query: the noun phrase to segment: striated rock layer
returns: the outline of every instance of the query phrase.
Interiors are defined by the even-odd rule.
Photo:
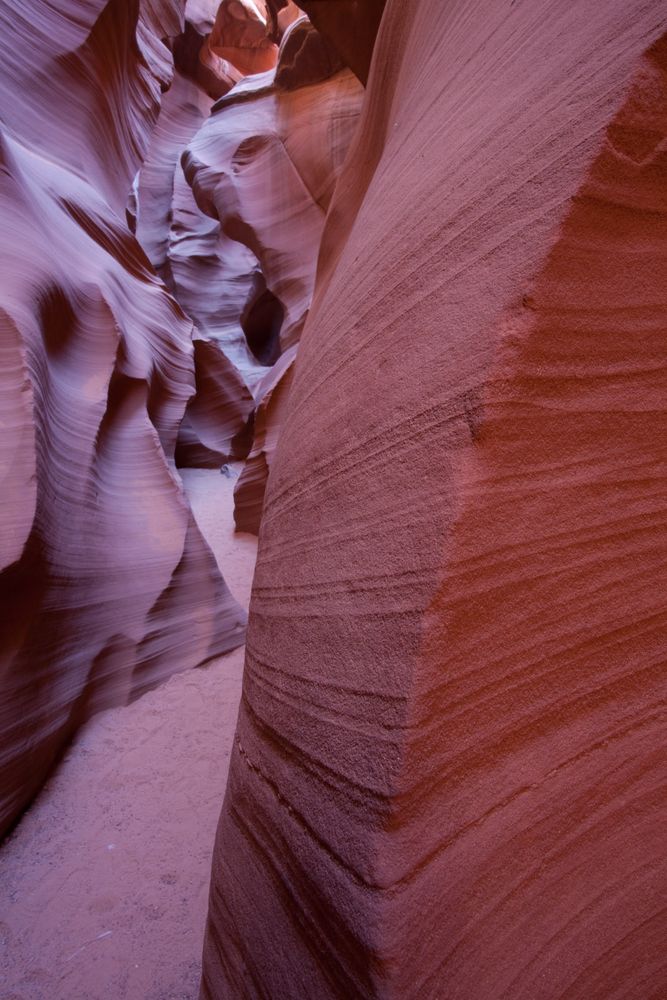
[[[667,14],[659,0],[493,3],[388,0],[375,50],[360,128],[333,198],[321,251],[316,294],[303,337],[267,492],[251,608],[242,705],[214,858],[202,996],[495,1000],[655,1000],[667,991],[665,962],[664,759],[659,754],[667,635],[664,582],[667,565],[667,363]]]
[[[282,350],[298,342],[312,296],[317,258],[326,211],[355,127],[363,91],[357,80],[341,64],[307,20],[302,19],[290,25],[282,41],[277,70],[246,78],[215,104],[210,117],[184,152],[183,166],[200,208],[220,223],[224,235],[249,247],[260,263],[264,285],[258,297],[264,314],[257,326],[265,331],[263,343],[250,332],[248,339],[256,356],[264,363],[273,364]]]
[[[223,32],[229,48],[243,65],[244,42],[248,47],[250,62],[255,56],[257,38],[267,37],[267,20],[253,4],[243,6],[236,0],[190,2],[186,5],[184,31],[172,42],[175,64],[174,78],[163,100],[148,152],[135,182],[131,208],[136,235],[156,271],[199,331],[195,343],[195,390],[179,432],[176,456],[178,465],[219,466],[230,458],[244,458],[253,436],[249,421],[254,407],[250,387],[262,377],[263,369],[248,349],[240,317],[254,292],[258,263],[252,252],[222,236],[219,224],[201,213],[185,180],[179,161],[184,148],[205,121],[215,98],[227,92],[244,75],[239,68],[215,52]],[[267,39],[266,51],[276,63],[278,47]]]
[[[387,0],[338,0],[334,3],[318,0],[301,0],[300,5],[307,14],[317,30],[331,41],[345,63],[363,83],[367,83],[374,45],[384,9]],[[287,0],[268,0],[269,6],[279,10]]]
[[[1,633],[0,637],[0,832],[7,827],[31,798],[76,727],[93,712],[134,697],[174,671],[193,666],[243,642],[244,615],[228,591],[187,505],[173,462],[177,430],[193,388],[192,327],[156,276],[124,221],[127,196],[158,113],[161,89],[169,83],[171,56],[162,40],[181,32],[182,4],[68,0],[58,5],[36,0],[27,15],[24,5],[0,10],[3,62],[0,77],[0,111],[4,124],[0,139],[1,286],[0,467],[4,513],[0,570]]]
[[[290,24],[283,37],[276,71],[248,77],[215,105],[211,116],[189,145],[182,159],[186,177],[192,187],[199,209],[221,225],[221,242],[218,246],[218,284],[206,283],[212,297],[224,301],[225,334],[218,338],[228,356],[235,306],[246,344],[260,365],[275,366],[261,381],[248,377],[237,347],[233,359],[253,388],[257,406],[255,439],[249,461],[237,487],[235,516],[238,530],[258,532],[266,481],[291,378],[291,361],[309,309],[314,286],[317,259],[326,212],[357,122],[363,89],[357,80],[305,17]],[[248,256],[258,264],[248,292]],[[244,290],[247,298],[239,314],[237,303]],[[289,354],[290,361],[283,363],[282,352]]]

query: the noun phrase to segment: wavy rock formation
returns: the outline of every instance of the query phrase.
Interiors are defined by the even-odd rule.
[[[253,386],[265,373],[248,348],[240,318],[253,295],[259,266],[255,257],[248,249],[222,235],[219,223],[200,211],[182,171],[180,160],[184,147],[196,133],[210,112],[213,97],[218,98],[243,77],[240,70],[218,56],[212,64],[209,41],[219,3],[215,0],[209,3],[210,22],[196,19],[190,1],[186,8],[185,31],[174,43],[176,69],[173,90],[173,118],[188,117],[187,131],[171,125],[168,101],[164,102],[160,121],[168,138],[166,155],[171,167],[169,176],[162,175],[155,187],[156,194],[166,206],[158,225],[166,256],[156,261],[170,289],[188,316],[192,318],[202,338],[215,342],[238,371],[240,378],[229,373],[236,385],[238,399],[245,395],[245,386]],[[212,89],[201,76],[202,63],[215,71],[216,84]],[[240,49],[240,37],[231,38]],[[184,86],[176,92],[182,77]],[[151,159],[149,154],[143,173]]]
[[[191,317],[202,336],[215,343],[237,370],[235,378],[241,393],[244,385],[253,388],[266,372],[266,368],[249,349],[249,340],[243,328],[243,316],[255,299],[257,285],[261,278],[256,258],[247,248],[221,234],[219,224],[201,213],[179,166],[176,174],[173,207],[173,220],[169,240],[169,262],[174,296],[187,314]]]
[[[169,255],[170,228],[176,176],[181,152],[207,117],[213,102],[197,82],[176,70],[170,87],[163,97],[160,114],[151,138],[151,143],[136,182],[134,232],[155,270],[171,290],[173,286]]]
[[[344,62],[355,74],[364,85],[367,83],[371,59],[386,0],[338,0],[334,3],[318,0],[303,0],[299,5],[308,15],[315,28],[325,37],[329,39]],[[288,0],[267,0],[270,7],[277,12],[283,9]]]
[[[277,59],[277,46],[267,31],[267,10],[263,0],[224,0],[219,7],[211,34],[208,40],[209,51],[230,63],[244,76],[265,72],[274,69]]]
[[[2,6],[3,73],[0,82],[0,99],[5,127],[36,153],[85,178],[119,214],[123,213],[132,178],[147,148],[148,138],[159,113],[160,91],[168,86],[171,76],[171,56],[160,38],[175,35],[181,30],[182,4],[177,0],[152,3],[148,0],[64,0],[56,6],[44,0],[36,0],[28,14],[23,5]],[[56,93],[67,99],[54,100]]]
[[[321,249],[317,289],[300,348],[264,509],[235,749],[214,859],[202,995],[477,1000],[647,1000],[666,992],[660,703],[664,705],[667,427],[667,117],[667,13],[659,0],[481,3],[388,0],[377,42],[361,124],[334,196]]]
[[[169,674],[202,662],[243,642],[244,615],[228,591],[187,505],[173,462],[177,430],[193,388],[192,327],[167,293],[123,221],[127,196],[159,110],[160,92],[169,82],[171,57],[161,40],[182,31],[179,3],[91,2],[36,3],[0,10],[3,67],[0,76],[1,143],[0,204],[3,241],[0,249],[2,350],[0,405],[3,421],[1,478],[7,530],[3,536],[0,590],[3,624],[0,642],[0,831],[7,828],[36,791],[76,727],[93,712],[134,697]]]
[[[304,18],[290,25],[283,39],[277,71],[246,78],[215,104],[212,114],[187,149],[182,164],[201,210],[220,222],[224,234],[248,247],[260,262],[264,283],[262,308],[269,314],[272,308],[277,321],[262,324],[281,338],[274,354],[266,353],[273,361],[282,350],[297,342],[311,301],[317,258],[326,211],[355,127],[363,90],[350,71],[343,69],[322,38]]]
[[[222,350],[214,343],[195,334],[193,338],[195,373],[195,393],[189,404],[179,429],[175,457],[178,467],[210,467],[217,468],[230,459],[241,459],[247,456],[252,444],[255,401],[251,391],[240,378],[238,371]]]
[[[186,0],[184,27],[182,33],[175,38],[171,45],[175,67],[198,85],[213,101],[227,92],[243,75],[238,69],[226,60],[213,52],[210,45],[211,36],[221,4],[221,0]],[[255,17],[260,13],[257,8],[244,6],[244,10],[248,17]],[[243,26],[242,20],[237,26],[242,32]],[[231,0],[222,0],[222,3],[227,3]]]
[[[192,223],[200,209],[223,230],[219,244],[209,227],[207,238],[218,280],[205,282],[210,302],[225,302],[224,310],[208,309],[223,329],[213,335],[254,391],[258,408],[257,435],[250,461],[236,492],[236,522],[239,530],[258,531],[268,470],[288,389],[283,378],[287,365],[258,384],[257,367],[241,355],[249,348],[258,365],[273,366],[284,351],[296,345],[310,305],[325,215],[357,120],[362,87],[305,17],[288,24],[281,45],[276,71],[249,77],[215,105],[212,115],[188,147],[183,160],[187,180],[192,186],[199,208],[186,209],[186,240],[207,227]],[[200,297],[201,282],[192,274],[192,247],[187,242],[179,260],[193,294],[175,292],[185,308]],[[179,448],[179,459],[191,462],[198,449]],[[282,388],[276,396],[272,391],[280,377]],[[239,344],[239,324],[245,340]]]
[[[191,3],[186,6],[184,31],[172,43],[175,62],[174,79],[164,98],[146,157],[138,175],[130,208],[136,234],[153,266],[189,317],[196,323],[198,335],[195,341],[195,391],[178,434],[177,465],[218,466],[232,458],[244,458],[251,443],[250,419],[255,405],[249,388],[260,379],[264,371],[248,349],[240,317],[254,291],[258,266],[256,258],[245,248],[221,236],[219,224],[199,211],[179,164],[182,151],[208,117],[213,99],[228,91],[244,74],[219,52],[214,42],[220,43],[223,27],[228,45],[227,57],[236,53],[242,65],[244,51],[251,63],[257,52],[256,41],[267,34],[266,18],[254,4],[243,5],[234,0]],[[267,42],[266,51],[275,65],[278,49],[274,42]]]
[[[180,158],[183,150],[207,118],[214,100],[232,88],[247,73],[246,64],[252,64],[258,51],[267,51],[262,63],[262,69],[273,69],[277,63],[278,47],[268,37],[266,12],[262,15],[253,0],[243,3],[238,0],[187,0],[183,30],[172,42],[175,70],[169,89],[162,99],[159,116],[137,179],[135,195],[136,235],[157,272],[172,291],[173,285],[169,255],[170,232],[177,177],[180,173]],[[217,52],[224,39],[227,43],[225,50],[237,57],[237,65]],[[210,56],[213,51],[216,62],[211,64]]]

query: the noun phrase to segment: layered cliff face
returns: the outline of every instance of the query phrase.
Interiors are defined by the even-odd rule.
[[[2,227],[0,311],[2,329],[1,464],[5,522],[0,580],[3,627],[0,645],[0,830],[7,827],[38,788],[74,729],[93,711],[128,700],[176,670],[192,666],[243,642],[244,616],[227,589],[186,503],[173,461],[177,431],[193,389],[192,326],[168,294],[125,224],[125,202],[158,115],[161,91],[171,80],[171,52],[161,40],[183,31],[181,3],[70,2],[57,5],[40,0],[28,12],[20,5],[0,10],[3,63],[0,85],[2,119],[0,189]]]
[[[667,129],[667,18],[661,3],[533,0],[514,4],[388,0],[377,42],[360,126],[335,192],[323,238],[314,302],[303,335],[265,503],[235,750],[215,851],[202,996],[360,997],[536,1000],[657,997],[665,991],[663,903],[666,882],[660,818],[659,707],[664,702],[666,519]]]

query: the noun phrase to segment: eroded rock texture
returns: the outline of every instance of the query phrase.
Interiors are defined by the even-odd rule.
[[[5,829],[35,792],[75,728],[95,710],[127,701],[174,671],[190,667],[243,642],[244,615],[228,591],[190,513],[172,461],[177,430],[193,388],[192,325],[168,295],[125,223],[125,203],[171,75],[171,55],[161,40],[182,32],[182,4],[71,0],[58,4],[39,1],[0,9],[3,58],[0,85],[1,136],[0,209],[2,224],[0,307],[2,366],[0,453],[4,518],[0,588],[3,630],[0,645],[0,829]]]
[[[386,0],[338,0],[334,3],[321,0],[304,0],[300,4],[317,30],[331,41],[343,60],[363,83],[367,82],[373,50]],[[288,0],[268,0],[269,6],[279,11]]]
[[[223,232],[216,212],[202,213],[183,174],[181,159],[185,147],[206,120],[213,103],[247,76],[259,75],[249,88],[264,92],[271,81],[280,92],[328,80],[343,64],[290,0],[277,12],[260,0],[190,0],[186,5],[184,30],[172,42],[175,64],[174,80],[164,99],[147,156],[134,186],[129,213],[138,238],[159,275],[196,326],[195,355],[196,389],[180,429],[176,454],[177,464],[218,466],[230,458],[245,458],[252,439],[253,413],[261,398],[260,382],[281,355],[281,334],[286,320],[294,328],[282,302],[267,285],[263,268],[254,251],[257,241],[248,240],[245,220],[241,219],[232,239]],[[277,221],[271,211],[276,178],[272,176],[272,160],[265,157],[259,167],[259,186],[266,189],[258,214],[265,241],[275,239],[278,249],[272,253],[269,280],[281,272],[280,253],[285,253],[290,231],[277,232]],[[306,168],[312,176],[314,159],[326,174],[334,157],[337,171],[350,138],[338,130],[317,150],[311,150]],[[316,214],[312,235],[299,258],[310,279],[305,298],[309,304],[322,224],[321,211]],[[304,132],[303,105],[292,103],[283,110],[281,129]],[[297,163],[282,198],[281,207],[302,197]],[[252,203],[252,195],[239,209],[245,212]],[[298,333],[303,325],[306,305],[299,318]],[[251,132],[257,116],[248,119]],[[298,335],[290,328],[292,341]]]
[[[273,311],[276,322],[262,322],[268,342],[254,345],[256,355],[272,364],[283,350],[298,341],[312,297],[318,252],[328,205],[357,120],[362,88],[349,70],[342,69],[340,62],[307,20],[294,22],[283,39],[277,71],[246,78],[216,104],[210,117],[188,147],[182,163],[201,210],[219,220],[225,235],[246,245],[258,259],[265,285],[263,307],[268,315]]]
[[[199,300],[202,282],[221,331],[214,335],[254,393],[259,427],[249,463],[236,494],[236,519],[239,529],[257,531],[270,460],[288,390],[287,365],[259,380],[256,366],[273,367],[284,352],[296,346],[310,305],[325,215],[357,121],[363,89],[322,36],[303,17],[295,21],[289,8],[285,9],[289,22],[281,42],[278,64],[273,71],[246,78],[215,105],[212,115],[189,145],[182,162],[197,201],[180,230],[187,240],[172,239],[172,247],[179,247],[180,285],[175,269],[176,293],[185,308]],[[204,230],[216,263],[216,283],[201,273],[199,253],[195,258],[187,239]],[[194,229],[192,220],[208,219],[208,229],[198,221]],[[273,391],[279,376],[282,388],[276,396]],[[250,351],[254,366],[241,356]],[[215,310],[215,303],[224,303],[224,309]],[[214,228],[221,230],[217,244]]]
[[[177,464],[219,466],[230,458],[245,458],[252,436],[251,417],[254,406],[251,388],[264,373],[249,349],[239,319],[255,287],[258,262],[252,253],[222,236],[219,224],[199,211],[180,165],[181,154],[208,116],[214,98],[224,94],[245,74],[222,54],[223,30],[228,58],[235,54],[241,66],[255,58],[258,39],[265,38],[264,59],[277,60],[278,46],[268,38],[266,13],[252,3],[243,5],[236,0],[198,2],[186,4],[184,30],[172,42],[175,64],[173,81],[163,100],[148,152],[136,181],[130,208],[136,235],[155,269],[197,328],[195,347],[195,391],[180,429],[176,454]]]
[[[234,514],[236,530],[259,534],[268,476],[272,465],[279,436],[286,413],[294,371],[294,363],[298,345],[294,345],[285,352],[258,385],[256,395],[257,404],[255,412],[252,447],[234,491]]]
[[[274,69],[277,57],[277,46],[267,30],[267,12],[264,0],[224,0],[219,6],[212,31],[208,41],[209,50],[235,67],[241,76],[252,75]]]
[[[215,853],[202,996],[359,997],[467,1000],[655,1000],[666,992],[660,704],[664,702],[667,431],[665,329],[667,322],[667,15],[661,3],[534,0],[514,4],[387,0],[360,127],[333,199],[323,240],[315,299],[304,332],[265,503],[235,750]]]
[[[218,468],[229,459],[241,459],[247,456],[252,443],[255,402],[252,393],[240,378],[237,370],[215,343],[196,335],[193,338],[195,370],[195,391],[179,429],[175,457],[179,467],[205,467]]]

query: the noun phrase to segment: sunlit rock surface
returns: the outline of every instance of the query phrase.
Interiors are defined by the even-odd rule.
[[[267,31],[267,9],[263,0],[224,0],[219,6],[212,32],[208,40],[208,49],[218,57],[232,64],[242,76],[261,73],[274,68],[277,57],[277,46]]]
[[[6,828],[34,794],[75,728],[93,711],[129,700],[174,671],[193,666],[243,642],[244,614],[231,597],[187,505],[172,459],[178,427],[194,387],[192,327],[158,279],[125,222],[126,199],[159,112],[160,94],[171,77],[171,54],[161,39],[178,35],[183,27],[180,3],[39,1],[0,9],[1,45],[0,106],[3,122],[0,151],[0,310],[2,366],[0,392],[3,524],[0,594],[3,627],[0,642],[0,828]]]
[[[388,0],[376,45],[360,127],[334,195],[320,253],[317,289],[299,351],[264,508],[235,750],[215,851],[202,995],[433,1000],[643,1000],[666,993],[663,724],[666,640],[667,302],[667,11],[658,0],[496,3]],[[212,205],[240,200],[265,146],[248,142],[215,190],[205,150],[221,147],[217,122],[235,122],[234,105],[224,104],[191,150]],[[267,99],[249,92],[245,114]]]

